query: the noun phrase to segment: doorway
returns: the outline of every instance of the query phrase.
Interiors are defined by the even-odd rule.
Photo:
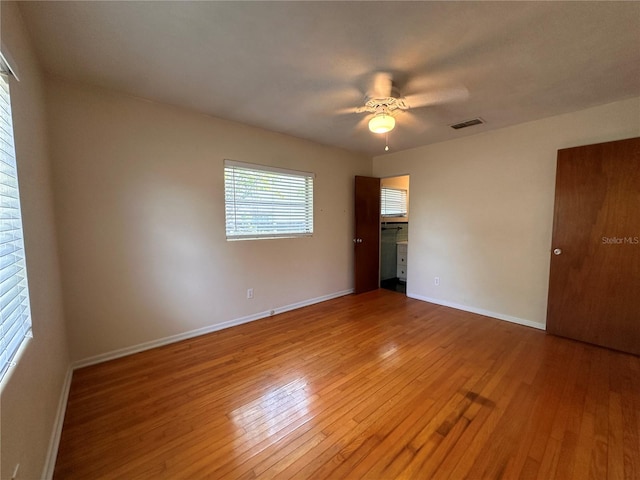
[[[381,178],[380,183],[380,283],[381,288],[406,294],[408,266],[409,232],[409,175],[402,175],[393,177]]]

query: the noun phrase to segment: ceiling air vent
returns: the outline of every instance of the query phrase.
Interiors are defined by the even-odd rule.
[[[477,118],[473,119],[462,122],[455,124],[449,126],[454,129],[460,129],[476,125],[486,123],[480,118]]]

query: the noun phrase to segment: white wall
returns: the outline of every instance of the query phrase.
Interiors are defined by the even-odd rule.
[[[33,327],[33,337],[1,392],[1,456],[0,479],[10,479],[16,464],[20,464],[18,479],[41,479],[58,407],[70,363],[66,345],[52,196],[45,118],[43,80],[35,59],[16,4],[2,1],[1,6],[1,27],[2,41],[13,57],[20,73],[20,83],[10,79],[10,87],[15,135],[15,141],[22,209]]]
[[[353,287],[353,176],[371,174],[371,159],[299,139],[95,88],[51,80],[47,92],[54,168],[56,204],[71,359],[81,361],[136,345],[240,319],[274,309],[346,291]],[[224,158],[315,172],[314,236],[305,238],[227,242],[225,238],[223,167]],[[255,298],[247,301],[246,289],[253,287]]]
[[[411,219],[407,291],[410,296],[540,327],[545,325],[555,182],[556,153],[558,149],[640,136],[640,99],[636,98],[459,139],[373,158],[373,174],[380,177],[402,174],[411,174]],[[435,276],[440,277],[440,286],[433,285]]]

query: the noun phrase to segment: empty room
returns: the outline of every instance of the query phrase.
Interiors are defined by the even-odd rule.
[[[640,479],[640,2],[168,1],[0,1],[0,471],[1,480],[76,479]]]

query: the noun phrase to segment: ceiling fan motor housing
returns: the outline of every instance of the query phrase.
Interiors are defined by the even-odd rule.
[[[405,102],[403,98],[389,97],[383,98],[371,98],[366,101],[364,106],[358,108],[356,113],[385,113],[390,114],[397,110],[405,111],[409,109],[409,107]]]

